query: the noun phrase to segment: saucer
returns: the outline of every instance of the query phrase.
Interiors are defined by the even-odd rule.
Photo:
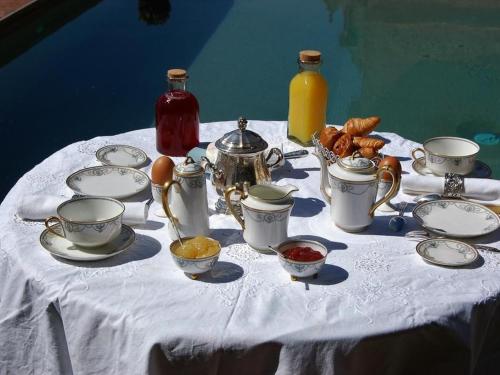
[[[126,250],[135,240],[135,233],[133,229],[126,225],[122,224],[122,229],[120,234],[112,241],[102,246],[91,248],[87,248],[76,245],[71,242],[48,231],[47,229],[43,231],[40,237],[40,243],[49,253],[55,256],[76,261],[95,261],[100,260],[114,256]],[[61,225],[56,223],[53,227],[57,232],[61,231]]]
[[[150,186],[150,178],[143,172],[139,170],[127,167],[107,166],[98,166],[83,169],[74,173],[67,178],[66,183],[76,194],[87,196],[101,196],[118,199],[126,198],[136,194]]]
[[[473,263],[478,257],[479,255],[476,249],[470,245],[459,241],[444,238],[442,239],[431,239],[425,240],[417,244],[416,251],[426,261],[434,264],[452,267],[459,267]]]
[[[101,148],[96,152],[96,157],[99,161],[105,165],[128,167],[136,168],[146,163],[147,157],[145,152],[135,147],[126,145],[108,145]]]
[[[489,178],[492,173],[491,169],[488,165],[476,159],[474,168],[472,172],[465,176],[471,178]],[[427,167],[423,166],[420,162],[425,163],[425,157],[421,157],[412,162],[412,167],[414,171],[421,175],[428,175],[435,176]]]

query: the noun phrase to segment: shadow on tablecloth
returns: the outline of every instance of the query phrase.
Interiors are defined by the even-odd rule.
[[[63,263],[69,264],[73,266],[84,268],[99,268],[119,266],[131,262],[138,261],[153,257],[161,250],[161,243],[154,238],[146,235],[136,233],[136,238],[133,244],[127,249],[121,253],[113,257],[107,259],[89,262],[79,262],[61,258],[54,256],[54,258]]]
[[[320,213],[326,205],[324,201],[320,199],[310,197],[308,198],[294,197],[294,201],[295,203],[290,216],[301,217],[312,217]]]
[[[244,273],[244,271],[242,267],[234,263],[225,261],[218,261],[214,268],[209,272],[199,275],[197,281],[202,282],[218,284],[223,283],[227,283],[232,282],[242,277]]]

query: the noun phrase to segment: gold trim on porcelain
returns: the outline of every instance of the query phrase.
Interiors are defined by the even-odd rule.
[[[125,210],[124,204],[116,199],[108,197],[88,196],[83,197],[75,198],[63,202],[57,207],[56,211],[58,216],[66,221],[66,222],[80,224],[84,225],[88,225],[106,223],[113,221],[117,219],[124,214]],[[67,219],[67,218],[60,214],[59,210],[66,205],[76,201],[85,200],[91,200],[89,199],[108,200],[118,204],[122,209],[121,213],[109,219],[92,221],[79,221]]]
[[[338,180],[339,181],[350,184],[361,185],[369,183],[374,183],[372,182],[377,181],[377,177],[376,173],[374,174],[373,175],[373,179],[364,181],[358,181],[346,180],[335,176],[328,171],[330,177],[331,176],[333,178]]]
[[[247,205],[244,204],[244,200],[240,200],[240,204],[250,211],[264,213],[279,213],[288,211],[292,206],[293,209],[294,203],[295,202],[290,203],[288,207],[283,209],[275,210],[264,210],[252,208]]]
[[[465,138],[455,137],[441,136],[443,137],[437,137],[431,138],[425,141],[422,145],[422,146],[427,153],[444,158],[451,158],[456,159],[460,158],[460,159],[474,156],[478,154],[480,150],[480,146],[475,142]],[[477,151],[474,153],[466,155],[457,156],[449,155],[445,155],[432,152],[425,148],[425,145],[432,141],[437,140],[439,139],[451,139],[456,140],[465,141],[477,147]]]

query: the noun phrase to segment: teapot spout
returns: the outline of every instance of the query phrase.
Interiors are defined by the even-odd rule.
[[[330,204],[331,202],[331,189],[328,178],[328,168],[327,163],[325,159],[322,155],[315,152],[315,153],[312,154],[317,157],[320,163],[321,171],[320,186],[320,190],[323,197],[326,203]]]

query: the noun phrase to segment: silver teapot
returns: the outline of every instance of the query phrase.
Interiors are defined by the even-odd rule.
[[[238,121],[238,128],[226,134],[216,141],[215,146],[218,150],[216,162],[212,163],[206,158],[202,158],[206,163],[206,169],[212,173],[212,181],[220,198],[216,205],[217,212],[228,212],[223,196],[226,188],[232,186],[242,186],[244,182],[248,182],[249,186],[271,182],[271,170],[282,166],[284,161],[284,156],[281,150],[277,148],[272,148],[266,153],[268,146],[267,142],[258,134],[250,130],[246,129],[247,121],[244,117],[240,117]]]

